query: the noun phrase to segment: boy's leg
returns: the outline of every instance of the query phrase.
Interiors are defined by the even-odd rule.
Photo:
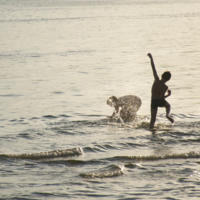
[[[155,124],[157,112],[157,108],[151,108],[151,119],[149,128],[151,129],[154,128],[154,124]]]
[[[170,104],[166,101],[166,106],[165,104],[166,112],[166,118],[172,123],[174,123],[174,118],[173,120],[170,116],[169,118],[169,115],[171,108]]]

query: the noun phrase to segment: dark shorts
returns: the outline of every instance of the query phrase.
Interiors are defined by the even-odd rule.
[[[163,99],[152,99],[151,102],[151,108],[157,109],[159,107],[164,107],[166,105],[166,101]]]

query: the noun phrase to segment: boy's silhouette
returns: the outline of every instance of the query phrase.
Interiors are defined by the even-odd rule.
[[[166,117],[172,124],[174,121],[169,115],[171,107],[170,104],[164,99],[171,95],[171,90],[168,90],[168,88],[169,87],[164,84],[171,78],[171,73],[168,71],[163,73],[162,75],[162,79],[160,80],[157,74],[152,55],[150,53],[146,55],[150,56],[149,57],[151,62],[151,66],[153,71],[154,79],[155,79],[153,84],[152,87],[151,94],[152,92],[151,101],[151,114],[150,129],[154,128],[154,126],[156,119],[157,111],[158,107],[165,107],[166,109]],[[166,95],[164,94],[168,91],[168,94]]]

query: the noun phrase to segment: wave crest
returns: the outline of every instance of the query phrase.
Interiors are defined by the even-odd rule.
[[[152,161],[168,159],[178,159],[195,158],[200,158],[200,153],[197,151],[190,151],[192,152],[185,153],[175,154],[159,155],[142,156],[118,156],[114,157],[118,160],[121,159],[125,160],[129,160],[144,161]]]

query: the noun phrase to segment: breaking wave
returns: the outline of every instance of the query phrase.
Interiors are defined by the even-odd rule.
[[[83,153],[83,152],[82,148],[78,147],[79,148],[75,148],[63,150],[55,150],[47,152],[34,153],[24,154],[17,154],[19,155],[13,154],[1,154],[0,156],[3,157],[9,158],[24,159],[31,159],[36,160],[48,158],[53,158],[64,157],[73,156],[82,155]]]

